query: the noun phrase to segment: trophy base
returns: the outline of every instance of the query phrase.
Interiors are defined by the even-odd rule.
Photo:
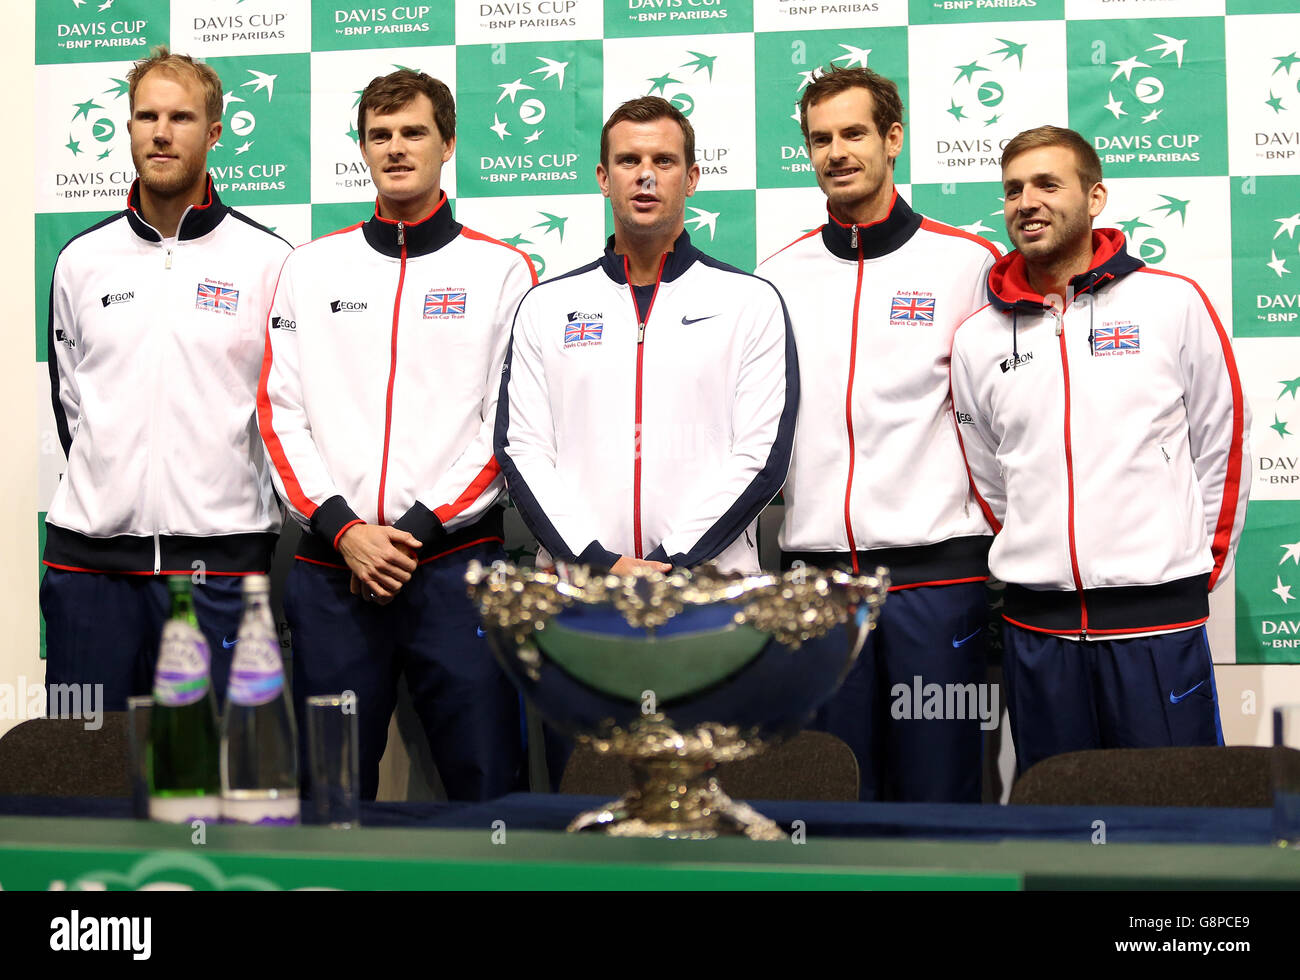
[[[634,787],[617,800],[579,815],[567,827],[568,832],[595,832],[621,837],[706,840],[724,836],[741,836],[754,840],[774,841],[788,839],[777,824],[744,803],[732,800],[721,788],[714,774],[714,761],[675,757],[668,759],[628,759],[634,778]]]

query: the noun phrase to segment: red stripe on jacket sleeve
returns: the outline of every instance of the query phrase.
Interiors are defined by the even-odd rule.
[[[997,520],[988,504],[979,492],[974,479],[965,450],[964,441],[956,415],[955,401],[952,397],[952,385],[951,380],[952,370],[951,351],[949,361],[949,392],[950,410],[959,447],[968,476],[969,483],[977,503],[984,515],[988,524],[995,534],[1000,533],[1002,526]],[[990,304],[986,304],[970,316],[980,312]],[[956,330],[960,328],[967,320],[963,320]],[[955,342],[955,329],[954,331],[954,346]]]
[[[273,410],[268,390],[268,380],[273,358],[271,337],[270,316],[268,311],[264,357],[258,388],[258,424],[260,433],[292,504],[305,517],[310,519],[319,506],[307,497],[302,489],[273,426]],[[279,280],[278,275],[275,292],[278,292]]]
[[[491,484],[501,471],[498,462],[493,458],[483,468],[466,489],[452,502],[436,508],[433,513],[443,524],[469,507]]]
[[[1217,332],[1231,386],[1233,406],[1233,427],[1219,515],[1211,545],[1214,562],[1208,585],[1211,591],[1215,588],[1230,548],[1240,492],[1244,424],[1243,395],[1230,340],[1213,306],[1199,284],[1188,277],[1147,267],[1138,271],[1181,279],[1189,283],[1197,292],[1211,318]]]

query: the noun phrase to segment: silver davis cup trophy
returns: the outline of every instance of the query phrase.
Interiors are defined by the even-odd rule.
[[[839,687],[873,627],[889,585],[885,568],[865,576],[799,567],[781,575],[725,576],[706,568],[665,574],[641,569],[627,577],[561,564],[554,574],[499,562],[490,567],[471,561],[466,576],[495,653],[508,675],[552,726],[607,753],[625,758],[633,774],[633,787],[618,800],[576,817],[568,830],[598,830],[611,835],[703,839],[734,833],[761,840],[785,839],[777,824],[722,792],[713,773],[716,764],[744,759],[799,731]]]

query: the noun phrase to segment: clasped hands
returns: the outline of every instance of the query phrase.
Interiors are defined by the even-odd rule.
[[[417,566],[417,556],[422,543],[409,533],[390,526],[365,524],[354,524],[339,538],[338,548],[351,572],[350,591],[364,600],[387,606],[410,579]]]

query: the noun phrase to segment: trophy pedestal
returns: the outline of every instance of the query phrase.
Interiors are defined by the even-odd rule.
[[[742,802],[733,801],[721,788],[714,774],[716,763],[710,758],[672,755],[658,758],[631,758],[627,760],[633,776],[633,787],[619,799],[581,814],[569,824],[568,831],[596,831],[612,836],[681,839],[711,839],[721,836],[743,836],[753,840],[783,840],[786,836],[774,822]]]

